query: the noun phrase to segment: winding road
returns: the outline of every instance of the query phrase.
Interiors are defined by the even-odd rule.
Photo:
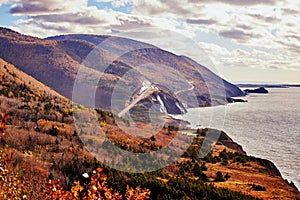
[[[156,88],[149,87],[151,88],[148,88],[140,94],[137,98],[132,101],[130,105],[129,105],[121,111],[118,115],[118,117],[121,117],[125,115],[125,113],[126,113],[132,108],[141,100],[147,96],[153,93],[154,92],[158,91],[158,88],[154,87]]]
[[[192,81],[187,82],[189,83],[191,87],[188,89],[178,90],[180,91],[175,92],[175,95],[179,95],[178,94],[186,91],[190,91],[194,89],[194,86]]]

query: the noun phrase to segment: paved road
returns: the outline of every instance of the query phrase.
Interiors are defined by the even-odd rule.
[[[132,101],[130,105],[129,105],[121,111],[118,115],[120,117],[124,116],[125,114],[126,113],[132,108],[134,107],[136,103],[137,103],[148,95],[156,91],[158,91],[158,89],[156,88],[151,88],[151,87],[147,89],[140,94],[136,99]]]
[[[186,91],[190,91],[194,89],[194,85],[191,84],[194,82],[187,82],[189,83],[191,87],[189,89],[185,89],[175,92],[175,95],[179,95],[178,94]]]

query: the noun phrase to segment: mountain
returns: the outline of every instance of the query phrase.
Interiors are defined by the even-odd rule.
[[[236,96],[242,96],[243,92],[236,86],[220,78],[208,69],[192,60],[183,56],[178,56],[149,44],[144,43],[124,38],[110,36],[94,35],[73,35],[57,36],[44,39],[23,35],[6,28],[0,28],[0,57],[16,66],[19,69],[30,75],[56,91],[67,98],[72,99],[74,84],[79,83],[83,85],[92,83],[96,87],[95,94],[95,106],[100,108],[107,109],[111,108],[111,99],[114,94],[114,89],[118,86],[124,87],[117,90],[123,95],[133,94],[137,88],[141,88],[144,81],[149,81],[156,85],[158,90],[148,94],[141,99],[132,109],[142,107],[147,110],[154,104],[159,104],[162,110],[166,107],[166,112],[174,114],[180,114],[188,107],[196,107],[226,104],[230,98]],[[77,102],[82,103],[88,101],[85,88],[81,88],[82,94],[78,95]],[[130,102],[123,98],[123,102],[119,102],[122,106],[129,105],[134,99]],[[84,68],[86,73],[84,76],[78,76],[78,71]],[[95,79],[100,79],[95,83]],[[161,101],[157,98],[161,96]]]
[[[195,135],[193,142],[184,154],[175,162],[157,171],[139,174],[121,172],[113,169],[99,162],[89,151],[99,151],[99,155],[106,155],[107,159],[116,158],[118,153],[109,149],[99,150],[98,145],[100,137],[89,132],[83,133],[76,128],[74,123],[72,102],[47,86],[0,58],[0,114],[6,113],[8,117],[5,123],[4,134],[0,131],[0,199],[84,199],[94,199],[104,194],[109,196],[118,194],[124,197],[129,195],[134,199],[161,199],[224,199],[228,198],[236,200],[251,199],[299,199],[299,193],[293,185],[282,179],[280,173],[272,162],[246,155],[241,146],[237,144],[223,132],[215,130],[205,129],[192,130],[184,129],[185,133]],[[118,126],[115,121],[118,117],[107,111],[96,109],[95,115],[106,137],[105,145],[113,144],[120,148],[129,152],[150,153],[168,145],[177,134],[181,138],[178,127],[171,125],[164,127],[152,127],[156,130],[160,130],[156,135],[145,137],[147,130],[141,133],[144,137],[137,137],[124,133]],[[216,145],[208,146],[213,150],[201,160],[198,156],[206,135],[219,133],[220,137]],[[165,88],[145,81],[142,88],[138,88],[133,96],[152,87],[153,91],[150,96],[158,94],[158,87]],[[145,166],[144,159],[134,160],[137,167],[141,166],[148,167],[155,162],[151,160]],[[133,162],[130,157],[125,157],[122,163],[128,163]],[[131,195],[139,195],[145,198],[137,198]],[[172,144],[169,150],[177,146]]]
[[[109,73],[114,74],[122,75],[132,68],[140,70],[153,79],[158,80],[165,85],[169,87],[168,82],[174,83],[174,79],[178,78],[178,74],[179,74],[186,80],[179,79],[183,82],[176,83],[176,91],[182,90],[182,88],[186,88],[187,91],[190,87],[186,82],[192,83],[198,102],[199,106],[207,106],[225,103],[227,97],[243,96],[243,92],[236,86],[222,79],[208,69],[189,58],[184,56],[178,56],[174,54],[158,48],[152,45],[128,39],[116,37],[108,36],[82,35],[78,35],[65,35],[46,38],[49,40],[56,41],[64,43],[63,48],[67,51],[69,45],[64,45],[71,41],[83,44],[82,41],[90,42],[95,45],[101,50],[109,50],[110,53],[115,53],[118,55],[117,60],[113,60],[113,64],[108,66]],[[152,63],[160,66],[149,66],[154,68],[156,73],[150,73],[140,68],[147,66],[148,63]],[[83,62],[89,54],[81,54],[81,58],[77,61]],[[124,65],[130,65],[120,74],[119,67]],[[169,71],[162,71],[158,68],[164,67]],[[75,54],[74,50],[71,54]],[[181,95],[185,97],[188,95]],[[174,71],[179,73],[174,73]]]

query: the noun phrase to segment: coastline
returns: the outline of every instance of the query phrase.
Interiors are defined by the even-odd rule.
[[[227,173],[231,176],[227,181],[214,183],[213,186],[227,188],[234,191],[240,191],[246,194],[265,199],[285,199],[289,197],[292,199],[300,199],[300,194],[299,190],[292,182],[288,182],[288,180],[284,179],[280,171],[272,161],[255,156],[248,155],[243,149],[243,146],[232,140],[230,136],[223,131],[206,128],[198,128],[196,134],[198,138],[199,135],[206,137],[209,132],[219,132],[220,136],[218,140],[212,144],[211,154],[213,158],[220,157],[223,161],[212,161],[212,163],[207,164],[208,168],[207,177],[213,177],[215,172],[220,171]],[[250,185],[258,185],[266,189],[266,190],[258,192],[251,189]],[[227,155],[229,157],[228,161],[224,164],[223,155]],[[232,153],[239,156],[233,158],[229,156]],[[203,160],[207,161],[206,156]],[[276,192],[277,190],[282,192]]]
[[[246,152],[253,156],[267,159],[271,161],[279,169],[281,173],[283,178],[288,180],[294,182],[299,191],[299,178],[297,178],[297,171],[294,166],[297,165],[297,161],[292,160],[295,156],[291,157],[286,155],[286,153],[281,154],[280,145],[278,149],[279,150],[272,148],[273,140],[268,139],[274,134],[273,129],[265,129],[267,128],[260,129],[260,127],[255,126],[255,121],[248,123],[248,118],[251,118],[251,116],[245,118],[242,116],[246,116],[251,112],[249,111],[245,112],[245,107],[249,107],[256,108],[256,104],[261,102],[265,99],[270,105],[269,100],[274,94],[278,96],[278,94],[290,92],[288,89],[291,89],[293,93],[299,90],[296,89],[298,88],[278,88],[271,89],[270,97],[268,95],[254,94],[248,95],[244,98],[251,101],[245,104],[240,102],[236,103],[229,103],[225,105],[221,105],[208,107],[203,107],[189,110],[189,114],[193,110],[205,110],[204,114],[201,112],[201,116],[198,117],[199,114],[195,115],[195,111],[193,115],[187,116],[183,116],[184,120],[189,121],[190,123],[189,127],[194,129],[207,127],[216,128],[212,126],[209,126],[216,108],[226,110],[226,127],[217,129],[225,131],[232,138],[244,147],[246,146]],[[275,140],[278,141],[283,142],[286,140],[281,140],[281,137],[277,135]],[[284,133],[289,133],[287,129],[283,130],[285,126],[281,128]],[[256,144],[259,144],[264,150],[257,148]],[[284,151],[289,153],[291,150],[289,144],[289,148]],[[274,159],[274,154],[279,153],[280,157],[276,157],[276,155]],[[244,121],[242,124],[238,125],[240,120]],[[264,143],[262,145],[255,140],[257,140]],[[256,134],[256,136],[252,135],[253,130]],[[257,134],[262,134],[262,137],[258,137]],[[282,147],[286,145],[279,143]],[[239,126],[237,130],[233,128]],[[238,117],[232,118],[233,115]],[[257,111],[254,111],[255,116]],[[204,126],[202,122],[206,123]],[[262,142],[268,140],[266,143]],[[246,134],[240,134],[246,132]],[[267,143],[267,146],[263,145]],[[238,113],[238,115],[233,114]],[[228,120],[230,122],[228,125]],[[252,126],[254,128],[249,128]],[[249,134],[251,136],[248,138]],[[285,158],[280,158],[283,156]],[[259,132],[256,131],[259,129]],[[263,140],[258,139],[262,138]],[[252,138],[256,138],[253,140]]]

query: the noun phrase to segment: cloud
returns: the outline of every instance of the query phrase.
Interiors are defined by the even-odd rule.
[[[275,17],[273,17],[267,16],[267,17],[260,14],[250,14],[248,15],[254,18],[262,21],[268,23],[277,23],[281,21],[281,20]]]
[[[110,10],[100,10],[95,7],[87,7],[77,12],[72,12],[49,14],[45,14],[35,15],[31,16],[26,19],[19,20],[16,22],[19,28],[23,30],[22,32],[26,32],[26,34],[30,34],[36,36],[45,37],[53,35],[61,34],[76,33],[90,33],[97,34],[110,33],[112,24],[113,25],[121,23],[117,19],[122,13]]]
[[[190,35],[194,33],[176,27],[180,27],[180,23],[173,19],[159,18],[137,15],[123,13],[112,9],[100,9],[94,6],[84,6],[80,9],[76,10],[69,10],[61,8],[61,10],[57,10],[50,5],[37,9],[35,7],[30,10],[26,9],[22,10],[22,15],[28,15],[27,19],[20,20],[16,22],[19,28],[23,30],[27,34],[43,37],[60,34],[77,33],[102,34],[110,34],[114,33],[127,32],[131,30],[155,27],[158,28],[181,32],[185,35]],[[23,1],[23,5],[27,5],[29,1],[27,2]],[[104,1],[113,3],[115,1],[108,1],[104,0]],[[126,0],[121,2],[127,2]],[[30,3],[34,3],[31,0]]]
[[[35,21],[40,21],[56,23],[60,22],[62,23],[66,22],[74,24],[79,24],[87,26],[89,25],[93,25],[109,23],[112,19],[111,17],[109,20],[108,16],[112,17],[111,16],[108,12],[102,12],[98,10],[91,9],[87,9],[74,13],[66,13],[60,14],[44,15],[32,16],[31,18]]]
[[[188,18],[188,17],[192,18],[199,17],[199,14],[201,14],[201,11],[204,7],[202,3],[200,2],[196,4],[192,3],[191,3],[187,0],[170,0],[166,1],[158,0],[145,0],[141,1],[137,0],[133,1],[132,5],[131,10],[134,14],[142,15],[155,16],[167,17],[178,18]]]
[[[95,0],[96,2],[105,3],[110,3],[113,4],[111,5],[115,7],[119,7],[126,6],[128,4],[134,2],[131,0]]]
[[[249,30],[247,31],[252,30],[253,30],[253,27],[243,24],[238,24],[236,27],[243,30]]]
[[[295,59],[294,55],[287,56],[277,51],[264,51],[255,49],[249,50],[245,50],[239,49],[229,50],[225,48],[218,45],[209,43],[201,42],[199,45],[203,47],[206,53],[208,54],[220,71],[224,71],[229,74],[235,72],[232,70],[239,70],[243,73],[243,69],[247,69],[252,68],[255,70],[259,70],[263,69],[268,70],[278,70],[281,74],[280,70],[295,71],[299,73],[300,69],[299,65],[295,63],[299,62],[300,58]],[[290,59],[294,59],[296,62],[290,62]]]
[[[87,4],[88,0],[13,0],[14,4],[11,10],[12,14],[27,16],[21,20],[16,21],[16,28],[23,33],[43,37],[61,34],[75,33],[106,34],[119,33],[125,36],[151,43],[173,52],[200,58],[202,55],[194,55],[194,51],[186,47],[185,42],[180,43],[184,45],[178,45],[178,36],[165,33],[160,29],[167,29],[172,33],[180,33],[187,38],[191,38],[198,42],[202,41],[208,54],[217,65],[227,69],[239,67],[244,69],[249,68],[258,69],[295,70],[300,69],[299,45],[300,19],[300,4],[294,0],[213,0],[209,1],[189,0],[94,0],[92,1],[108,3],[105,9],[94,7]],[[125,6],[130,14],[119,12],[118,8]],[[143,30],[151,29],[147,34],[143,34]],[[172,38],[173,42],[167,42],[166,38]],[[9,2],[6,0],[2,0],[0,4]],[[198,61],[203,62],[201,57]]]
[[[177,18],[197,18],[206,14],[202,11],[205,7],[210,5],[231,6],[236,7],[253,6],[253,7],[257,6],[261,6],[265,5],[274,6],[279,3],[281,3],[284,1],[276,0],[212,0],[208,1],[190,0],[167,0],[169,1],[161,0],[131,0],[133,13],[138,14],[144,15],[172,17]],[[215,9],[215,14],[217,13]]]
[[[298,54],[299,57],[300,51],[300,45],[298,45],[299,43],[299,38],[295,38],[297,39],[290,41],[276,41],[280,44],[286,49],[294,53]],[[296,40],[297,41],[296,43],[294,42],[292,42]]]
[[[125,32],[129,31],[133,29],[137,29],[153,27],[162,27],[172,29],[178,24],[172,23],[168,20],[160,19],[151,19],[146,17],[130,15],[116,11],[110,9],[100,10],[95,7],[87,7],[77,12],[33,15],[26,19],[19,20],[16,22],[19,28],[23,30],[22,32],[26,32],[26,34],[43,37],[47,37],[53,35],[76,33],[101,34],[110,34],[118,32]]]
[[[45,0],[41,1],[37,0],[17,0],[13,1],[16,2],[12,7],[10,11],[13,14],[34,15],[43,14],[50,13],[48,14],[67,12],[77,11],[87,6],[87,0],[63,0],[65,1],[57,0]]]
[[[210,3],[219,3],[232,5],[237,6],[249,6],[266,5],[274,5],[278,2],[281,2],[278,0],[210,0]],[[196,3],[200,1],[195,0],[189,0],[189,2],[191,2]]]
[[[221,36],[225,38],[236,39],[234,40],[244,41],[254,38],[259,38],[262,36],[258,34],[247,33],[243,31],[239,30],[230,30],[228,31],[222,31],[218,34]]]
[[[276,0],[212,0],[204,2],[205,1],[193,0],[171,0],[167,1],[161,0],[151,0],[153,1],[147,0],[142,0],[144,1],[136,0],[94,0],[97,2],[102,2],[111,3],[115,6],[124,6],[130,4],[132,4],[138,7],[142,5],[146,6],[147,7],[152,7],[156,4],[157,5],[162,5],[164,4],[171,8],[175,8],[179,7],[178,4],[181,7],[185,7],[189,4],[195,5],[204,4],[212,4],[214,3],[231,5],[236,6],[247,6],[268,5],[275,5],[279,2],[283,2],[282,1]],[[170,12],[172,12],[171,9]]]
[[[293,9],[287,8],[283,8],[281,9],[284,15],[299,15],[300,13],[300,11]]]
[[[187,19],[186,22],[190,24],[196,24],[205,25],[209,25],[217,23],[217,21],[212,19]]]
[[[110,3],[115,1],[113,0],[94,0],[97,2],[106,3]]]
[[[300,42],[300,36],[298,35],[286,35],[286,38],[290,38],[295,39],[299,42]]]
[[[152,20],[134,16],[130,16],[122,15],[121,16],[117,16],[116,19],[118,20],[118,24],[112,25],[111,26],[112,29],[115,30],[122,31],[120,30],[127,31],[131,29],[135,29],[151,27],[153,26],[152,24]]]
[[[2,5],[12,2],[9,0],[1,0],[0,2],[0,6],[2,6]]]

